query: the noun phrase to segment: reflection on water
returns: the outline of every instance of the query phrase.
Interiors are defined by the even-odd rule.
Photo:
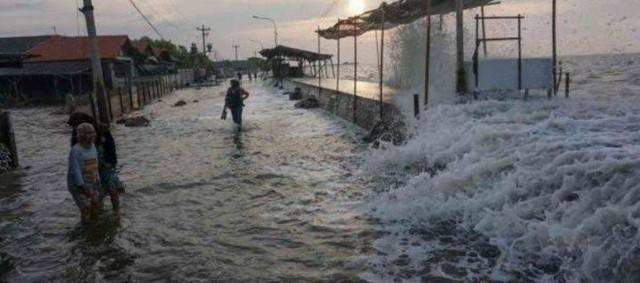
[[[85,228],[79,226],[79,214],[66,189],[66,175],[69,131],[64,126],[64,117],[50,114],[54,109],[15,110],[16,131],[23,166],[32,166],[16,175],[2,175],[0,203],[0,281],[21,282],[66,281],[162,281],[179,282],[202,281],[315,281],[356,280],[364,267],[358,259],[369,253],[374,234],[362,215],[356,209],[367,182],[353,172],[360,161],[358,152],[365,150],[354,141],[358,138],[342,123],[321,112],[294,109],[292,103],[257,85],[247,85],[252,96],[245,111],[244,131],[234,132],[231,122],[219,120],[224,94],[222,87],[183,91],[143,110],[142,114],[152,118],[152,127],[132,129],[116,126],[113,131],[119,147],[122,177],[129,187],[122,199],[123,218],[120,224],[112,215],[107,204],[98,225]],[[178,99],[195,102],[181,108],[170,107]]]

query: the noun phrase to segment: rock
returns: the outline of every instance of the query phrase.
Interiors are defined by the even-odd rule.
[[[133,117],[124,119],[120,119],[118,122],[119,124],[123,124],[127,127],[146,127],[150,126],[150,122],[146,117],[142,116],[136,116],[138,117]]]
[[[294,91],[295,92],[290,92],[286,93],[289,94],[289,100],[301,100],[303,97],[301,88],[297,87],[296,87]]]
[[[200,101],[198,100],[193,100],[192,102],[194,103],[198,103]]]
[[[183,100],[181,100],[177,102],[172,106],[177,107],[181,107],[186,105],[187,103]]]
[[[311,96],[295,104],[295,107],[298,108],[309,109],[314,108],[318,108],[320,105],[318,101],[315,97]]]

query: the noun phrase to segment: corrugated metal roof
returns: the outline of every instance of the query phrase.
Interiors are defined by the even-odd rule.
[[[389,4],[384,3],[381,7],[347,19],[341,20],[337,23],[329,28],[322,30],[316,31],[320,36],[326,39],[337,39],[346,37],[359,36],[369,31],[384,29],[390,29],[397,26],[411,23],[428,15],[426,10],[427,0],[400,0]],[[443,0],[431,0],[431,6],[430,15],[440,15],[455,12],[455,1]],[[464,9],[476,8],[485,5],[497,4],[492,0],[464,0]]]
[[[27,36],[23,37],[16,37],[0,38],[0,53],[11,54],[22,54],[26,53],[31,49],[52,37],[53,36]]]
[[[76,74],[91,70],[91,63],[88,61],[72,61],[70,62],[48,62],[26,63],[23,64],[22,68],[0,68],[0,77],[42,75],[69,75]]]
[[[308,61],[327,60],[333,57],[332,55],[326,54],[322,54],[310,51],[295,48],[279,45],[277,47],[270,49],[265,49],[259,52],[261,55],[269,59],[277,56],[298,59],[304,59]]]

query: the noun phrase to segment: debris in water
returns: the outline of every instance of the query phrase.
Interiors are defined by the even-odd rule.
[[[120,119],[115,123],[120,124],[124,124],[126,128],[127,127],[146,127],[150,126],[150,122],[146,117],[142,116],[136,116],[138,117],[122,118]]]
[[[320,106],[318,101],[315,97],[311,96],[295,104],[295,107],[298,108],[309,109],[313,108],[317,108]]]
[[[177,102],[172,106],[177,107],[181,107],[186,105],[187,103],[183,100],[181,100]]]

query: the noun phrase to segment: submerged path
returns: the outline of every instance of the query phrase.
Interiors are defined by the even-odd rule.
[[[245,111],[245,132],[235,133],[229,121],[220,121],[224,87],[182,90],[140,112],[153,118],[151,127],[134,129],[115,126],[114,133],[118,145],[123,178],[129,188],[123,199],[123,219],[120,226],[106,214],[100,228],[87,231],[80,229],[78,212],[66,189],[66,165],[69,146],[69,131],[64,124],[65,116],[49,114],[55,109],[20,110],[13,113],[23,166],[30,167],[21,172],[2,176],[0,181],[0,281],[23,282],[64,281],[124,281],[207,282],[211,280],[227,282],[245,281],[316,281],[357,280],[364,267],[360,259],[370,252],[374,233],[356,207],[368,184],[356,173],[362,146],[348,124],[321,111],[298,110],[284,97],[257,83],[247,83],[246,88],[253,94]],[[171,107],[180,98],[189,104],[180,108]]]

